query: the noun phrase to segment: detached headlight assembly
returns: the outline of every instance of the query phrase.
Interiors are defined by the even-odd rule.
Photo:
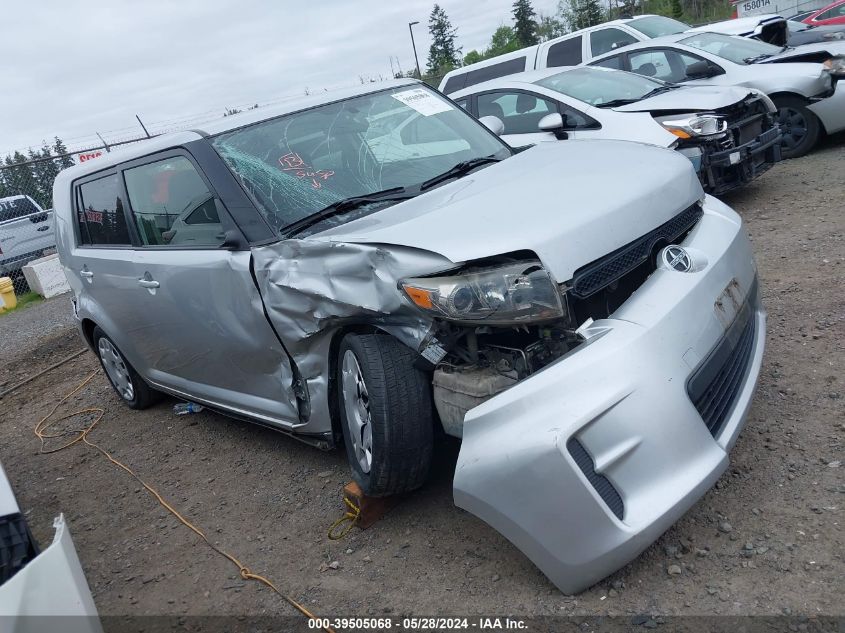
[[[830,74],[836,77],[845,77],[845,56],[839,56],[833,57],[823,62],[824,68],[830,72]]]
[[[400,281],[400,287],[415,306],[433,316],[459,322],[496,325],[513,325],[557,319],[566,314],[558,287],[539,261],[526,261],[446,276],[410,278]]]
[[[661,125],[671,133],[683,139],[687,139],[695,137],[706,137],[720,135],[724,133],[727,128],[727,122],[715,115],[697,115],[688,118],[671,120],[666,120],[660,121]]]

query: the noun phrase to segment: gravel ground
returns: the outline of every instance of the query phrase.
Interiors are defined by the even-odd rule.
[[[140,413],[121,406],[101,375],[68,402],[68,408],[103,407],[106,415],[91,437],[133,468],[226,549],[321,615],[441,614],[596,615],[666,614],[844,614],[845,572],[842,524],[845,421],[842,404],[845,319],[845,138],[839,136],[805,158],[779,164],[751,186],[725,199],[743,215],[754,243],[769,320],[768,345],[759,386],[746,428],[732,453],[732,465],[716,486],[661,538],[632,563],[578,596],[564,596],[517,550],[491,528],[452,505],[450,483],[458,447],[450,442],[440,448],[433,481],[398,505],[377,525],[336,542],[326,539],[326,529],[341,512],[340,491],[349,478],[343,452],[322,453],[276,433],[207,412],[185,417],[171,415],[172,400]],[[291,608],[265,587],[241,580],[232,564],[218,556],[162,509],[140,485],[82,444],[52,455],[40,455],[32,428],[57,400],[98,365],[88,353],[0,401],[0,456],[38,540],[50,542],[52,516],[65,512],[100,614],[291,614]],[[68,312],[61,298],[0,319],[3,335],[0,384],[22,365],[30,372],[79,348],[75,333],[62,333]]]
[[[68,294],[27,305],[11,313],[0,316],[0,331],[3,335],[0,347],[0,365],[13,361],[19,361],[21,356],[48,338],[63,334],[75,326]]]

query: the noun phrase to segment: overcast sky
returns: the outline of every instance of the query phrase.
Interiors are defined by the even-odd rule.
[[[95,131],[112,141],[139,133],[135,113],[154,130],[190,124],[222,113],[225,107],[264,104],[285,96],[359,82],[358,76],[390,78],[392,55],[406,71],[415,66],[407,22],[417,20],[421,23],[414,27],[420,64],[424,69],[430,42],[427,27],[433,0],[176,0],[2,0],[4,29],[0,42],[0,59],[3,67],[0,103],[0,157],[13,150],[40,146],[41,141],[59,135],[72,150],[96,143]],[[464,51],[485,48],[493,31],[501,24],[511,24],[511,0],[442,0],[440,4],[458,30],[458,42]],[[536,11],[553,14],[558,0],[532,0]]]

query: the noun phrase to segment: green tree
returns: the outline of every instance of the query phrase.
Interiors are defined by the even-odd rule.
[[[538,43],[539,41],[537,30],[537,24],[534,19],[536,14],[529,0],[516,0],[513,5],[512,13],[514,20],[514,26],[515,38],[520,47],[527,47]]]
[[[567,0],[566,4],[561,3],[561,11],[566,21],[570,31],[575,31],[602,23],[605,19],[604,12],[598,0]]]
[[[465,66],[476,63],[485,59],[484,55],[475,50],[471,50],[464,56],[463,61],[463,65]]]
[[[55,141],[53,147],[53,152],[57,156],[57,160],[60,170],[74,165],[73,159],[63,141],[58,136],[54,137]]]
[[[497,28],[492,37],[489,47],[485,50],[484,57],[489,58],[517,50],[521,47],[516,34],[515,30],[511,27],[503,25]]]
[[[671,0],[671,16],[676,19],[680,20],[683,16],[683,8],[680,0]]]
[[[430,75],[447,72],[459,65],[461,48],[456,46],[457,29],[452,26],[445,11],[436,3],[429,18],[429,30],[432,42],[429,51],[427,63],[427,68]]]
[[[549,16],[538,13],[538,19],[536,25],[537,34],[539,42],[544,42],[566,34],[567,30],[563,22],[556,16]]]
[[[52,199],[52,191],[54,181],[60,170],[58,165],[52,155],[52,151],[49,145],[44,141],[41,150],[38,152],[29,151],[30,159],[34,161],[32,165],[32,169],[38,188],[38,195],[36,199],[43,208],[50,208],[53,206]]]

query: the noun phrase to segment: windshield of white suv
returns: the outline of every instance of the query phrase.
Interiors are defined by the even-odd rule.
[[[627,103],[632,103],[676,87],[657,80],[628,72],[599,68],[579,68],[548,76],[533,83],[598,107],[610,107]]]
[[[629,26],[639,31],[648,37],[652,38],[681,33],[691,28],[690,26],[682,22],[663,16],[646,16],[648,17],[637,18],[625,23]]]
[[[700,33],[680,41],[681,43],[694,48],[708,52],[738,64],[750,64],[782,52],[781,48],[776,46],[748,38],[711,33]]]
[[[387,204],[412,197],[433,184],[461,176],[475,168],[511,155],[511,150],[467,113],[424,86],[412,85],[364,95],[268,120],[218,135],[213,141],[214,147],[252,195],[271,226],[283,232],[290,227],[322,223],[336,225],[360,216],[363,210],[375,211]]]

